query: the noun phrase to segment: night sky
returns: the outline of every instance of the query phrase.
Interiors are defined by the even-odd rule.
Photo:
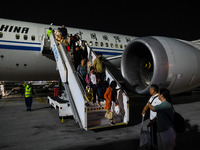
[[[154,0],[143,1],[141,0],[138,2],[134,1],[110,1],[80,0],[82,1],[77,0],[56,1],[50,1],[45,4],[39,4],[40,1],[26,1],[22,0],[24,1],[10,2],[9,0],[8,4],[1,4],[0,14],[0,18],[5,18],[25,21],[43,23],[48,24],[52,23],[55,25],[60,25],[65,24],[66,26],[102,31],[124,34],[141,37],[142,36],[146,36],[157,35],[162,36],[173,37],[188,40],[195,40],[200,39],[200,11],[199,4],[189,3],[184,1],[182,2],[171,2],[167,1],[157,2]]]

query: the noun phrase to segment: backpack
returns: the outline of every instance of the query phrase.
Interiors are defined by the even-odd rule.
[[[174,120],[173,124],[175,132],[177,133],[181,133],[185,131],[186,130],[186,126],[184,118],[178,113],[175,111],[174,112]]]
[[[173,111],[174,115],[174,120],[173,121],[171,120],[173,124],[173,127],[176,133],[180,133],[185,132],[186,128],[185,120],[184,119],[180,114],[176,112],[172,104],[172,108],[174,112]]]
[[[92,74],[88,73],[86,76],[86,79],[85,80],[88,85],[90,85],[91,80],[90,79],[90,75]]]

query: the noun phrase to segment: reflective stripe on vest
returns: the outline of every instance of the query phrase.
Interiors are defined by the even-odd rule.
[[[32,88],[31,87],[29,88],[26,87],[25,90],[25,98],[32,97]]]

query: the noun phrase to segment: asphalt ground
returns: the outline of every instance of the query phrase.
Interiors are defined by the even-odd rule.
[[[141,122],[141,111],[148,97],[136,96],[132,95],[130,105],[130,123],[126,126],[105,129],[93,131],[94,130],[86,131],[80,128],[73,118],[66,118],[63,124],[58,116],[57,110],[49,108],[45,97],[42,99],[34,98],[31,112],[27,112],[25,105],[24,98],[17,97],[13,98],[0,99],[0,149],[3,150],[52,150],[77,150],[81,149],[86,150],[109,150],[113,149],[118,150],[124,149],[129,150],[136,150],[139,146],[139,142]],[[200,126],[200,91],[194,91],[192,95],[185,95],[173,96],[175,110],[180,113],[186,120],[187,129],[185,133],[177,135],[177,145],[176,150],[186,150],[190,149],[193,150],[198,149],[200,136],[199,126]],[[144,123],[147,124],[148,120]]]

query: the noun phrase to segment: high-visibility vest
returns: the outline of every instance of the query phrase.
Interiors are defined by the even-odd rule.
[[[25,98],[33,97],[32,96],[32,87],[30,87],[26,86],[25,91]]]
[[[51,37],[50,36],[52,32],[52,30],[48,30],[47,33],[47,37]]]

